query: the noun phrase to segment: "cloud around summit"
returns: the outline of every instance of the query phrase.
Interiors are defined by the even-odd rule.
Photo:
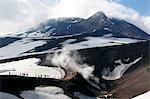
[[[146,32],[150,34],[150,26],[149,28],[150,22],[150,16],[143,16],[138,13],[138,12],[119,3],[114,0],[0,0],[0,35],[17,32],[18,31],[24,30],[28,28],[32,27],[50,18],[67,17],[76,17],[87,18],[89,17],[98,11],[102,11],[108,16],[126,20],[126,21],[135,25]]]

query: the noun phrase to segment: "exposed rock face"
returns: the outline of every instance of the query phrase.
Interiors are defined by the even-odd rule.
[[[15,35],[18,37],[41,37],[62,36],[78,34],[85,33],[87,36],[90,32],[91,33],[90,35],[102,36],[106,34],[111,34],[115,37],[135,38],[140,39],[150,39],[150,36],[146,33],[140,29],[133,25],[123,20],[118,19],[114,18],[107,17],[103,12],[97,12],[92,16],[87,19],[75,18],[67,18],[51,19],[45,22],[41,23],[38,27],[29,29],[25,32]]]

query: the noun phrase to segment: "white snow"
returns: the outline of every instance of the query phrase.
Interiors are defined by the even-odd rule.
[[[135,39],[123,38],[115,38],[109,37],[111,38],[99,37],[87,37],[86,40],[88,41],[83,41],[78,43],[70,44],[68,44],[64,45],[64,48],[70,50],[85,49],[85,48],[100,47],[108,46],[119,45],[126,44],[138,42],[139,41]]]
[[[2,37],[12,37],[21,38],[25,38],[34,39],[32,38],[37,39],[50,39],[54,38],[59,39],[57,38],[71,37],[83,34],[83,33],[74,34],[70,34],[62,36],[54,36],[54,34],[57,34],[53,31],[57,29],[56,28],[54,28],[49,31],[45,33],[38,32],[34,32],[29,35],[28,33],[22,33],[18,36],[19,35],[7,35]],[[49,35],[51,32],[52,35],[51,36]],[[34,36],[34,34],[35,34],[35,35]]]
[[[34,49],[36,47],[41,46],[47,43],[46,42],[46,41],[41,40],[35,41],[32,40],[27,38],[23,38],[23,39],[17,41],[6,46],[0,48],[0,59],[3,59],[15,56],[17,56],[24,53],[24,52]]]
[[[82,20],[75,20],[73,21],[72,22],[72,23],[76,23]]]
[[[97,30],[95,29],[91,32],[95,32]]]
[[[46,35],[48,35],[54,33],[54,32],[56,29],[57,28],[52,28],[52,29],[48,31],[45,36],[48,37]]]
[[[53,51],[57,48],[48,49],[44,51],[40,52],[31,52],[35,50],[35,48],[43,45],[47,43],[46,40],[49,39],[54,38],[56,39],[66,37],[71,37],[74,35],[67,35],[65,36],[58,36],[56,37],[52,36],[48,38],[43,37],[43,38],[33,38],[36,39],[36,41],[31,40],[34,39],[32,38],[22,38],[22,39],[9,44],[10,45],[5,46],[0,48],[0,60],[5,59],[16,57],[24,56],[25,55],[38,54],[46,52],[49,53],[51,51]],[[110,46],[126,44],[138,42],[140,40],[125,38],[117,38],[109,37],[112,35],[110,34],[106,35],[102,36],[104,37],[88,37],[84,38],[88,41],[82,41],[78,43],[70,44],[72,42],[77,40],[75,39],[69,39],[59,44],[62,44],[63,48],[67,49],[68,50],[76,50],[88,48],[97,47],[101,47]],[[32,51],[28,53],[24,53],[26,52],[28,52],[26,51]],[[78,35],[82,35],[80,34],[75,34]],[[57,51],[61,50],[63,49],[60,49]]]
[[[104,28],[104,30],[111,30],[108,28]]]
[[[46,30],[52,27],[53,26],[47,25],[45,25],[43,29],[44,30]]]
[[[60,44],[64,46],[72,42],[76,41],[76,39],[69,39],[61,43]]]
[[[121,78],[122,76],[129,67],[136,63],[143,58],[142,57],[138,58],[132,62],[128,64],[122,63],[122,61],[120,60],[115,61],[115,63],[121,64],[114,68],[115,69],[111,72],[110,73],[110,68],[104,68],[103,72],[102,73],[102,78],[106,80],[115,80]]]
[[[15,96],[8,93],[2,92],[0,92],[0,99],[19,99],[19,98]]]
[[[43,37],[44,35],[44,33],[36,32],[34,32],[29,34],[25,33],[19,36],[20,37]]]
[[[71,28],[72,25],[71,24],[67,26],[67,31],[70,27]]]
[[[87,96],[79,92],[74,92],[75,96],[79,98],[80,99],[100,99],[102,98],[94,97]]]
[[[29,90],[31,91],[24,91],[19,95],[25,99],[72,99],[66,95],[64,95],[63,89],[57,87],[53,87],[50,86],[46,87],[41,87],[41,90],[39,87],[38,90],[33,91]],[[15,96],[8,93],[0,92],[0,99],[19,99],[19,98]],[[79,99],[100,99],[102,98],[94,97],[90,97],[78,92],[76,92],[74,93],[76,97],[79,97]],[[145,93],[137,96],[131,99],[149,99],[150,95],[150,91],[149,91]]]
[[[63,89],[56,87],[48,86],[46,87],[37,87],[36,86],[35,91],[24,91],[19,95],[26,99],[72,99],[66,95],[64,95],[64,93]]]
[[[114,35],[110,33],[108,34],[103,35],[103,37],[108,38],[108,37],[112,37]]]
[[[14,33],[7,36],[14,37],[18,37],[22,38],[29,37],[33,38],[34,37],[43,37],[44,35],[45,34],[38,31],[32,32],[33,33],[28,33],[28,31],[32,31],[33,29],[32,27],[31,29],[23,31],[16,33]]]
[[[35,91],[37,91],[49,94],[63,94],[64,92],[65,91],[61,88],[53,86],[46,86],[44,87],[37,87],[36,86]]]
[[[71,98],[64,94],[64,90],[58,87],[51,86],[47,86],[45,87],[36,87],[35,90],[32,90],[20,92],[22,93],[19,95],[25,99],[71,99]],[[2,92],[0,92],[0,99],[21,99],[11,94],[6,93]]]
[[[145,93],[137,96],[131,99],[149,99],[150,97],[150,91],[149,91]]]
[[[26,33],[27,31],[22,33],[22,32],[12,35],[12,36],[17,37],[28,38],[26,37],[31,38],[38,38],[49,37],[51,33],[52,35],[56,29],[57,28],[53,28],[48,31],[49,32],[43,33],[40,31],[45,30],[46,30],[52,26],[45,26],[44,28],[40,29],[39,29],[35,32],[30,33]],[[18,35],[19,35],[19,36],[18,37]]]
[[[0,64],[0,75],[18,75],[22,76],[35,77],[50,78],[61,79],[65,76],[65,72],[60,68],[52,67],[48,67],[37,65],[37,64],[39,61],[39,59],[35,58],[30,58],[28,59],[27,59],[16,61],[4,63]]]
[[[24,91],[19,95],[25,99],[71,99],[71,98],[63,94],[56,94],[56,95],[44,93],[43,92],[31,91]]]

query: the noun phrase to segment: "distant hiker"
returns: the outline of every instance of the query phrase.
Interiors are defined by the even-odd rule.
[[[25,75],[25,73],[21,73],[23,74],[24,77]]]

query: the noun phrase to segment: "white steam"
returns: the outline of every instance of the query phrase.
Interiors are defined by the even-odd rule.
[[[60,52],[56,52],[53,56],[49,55],[47,58],[48,61],[50,61],[51,65],[62,67],[66,70],[77,72],[81,74],[85,79],[89,79],[88,78],[93,76],[92,71],[93,73],[94,67],[95,66],[89,66],[88,64],[82,63],[82,59],[83,60],[79,54],[80,53],[78,53],[75,51],[69,51],[65,49],[64,49]]]

